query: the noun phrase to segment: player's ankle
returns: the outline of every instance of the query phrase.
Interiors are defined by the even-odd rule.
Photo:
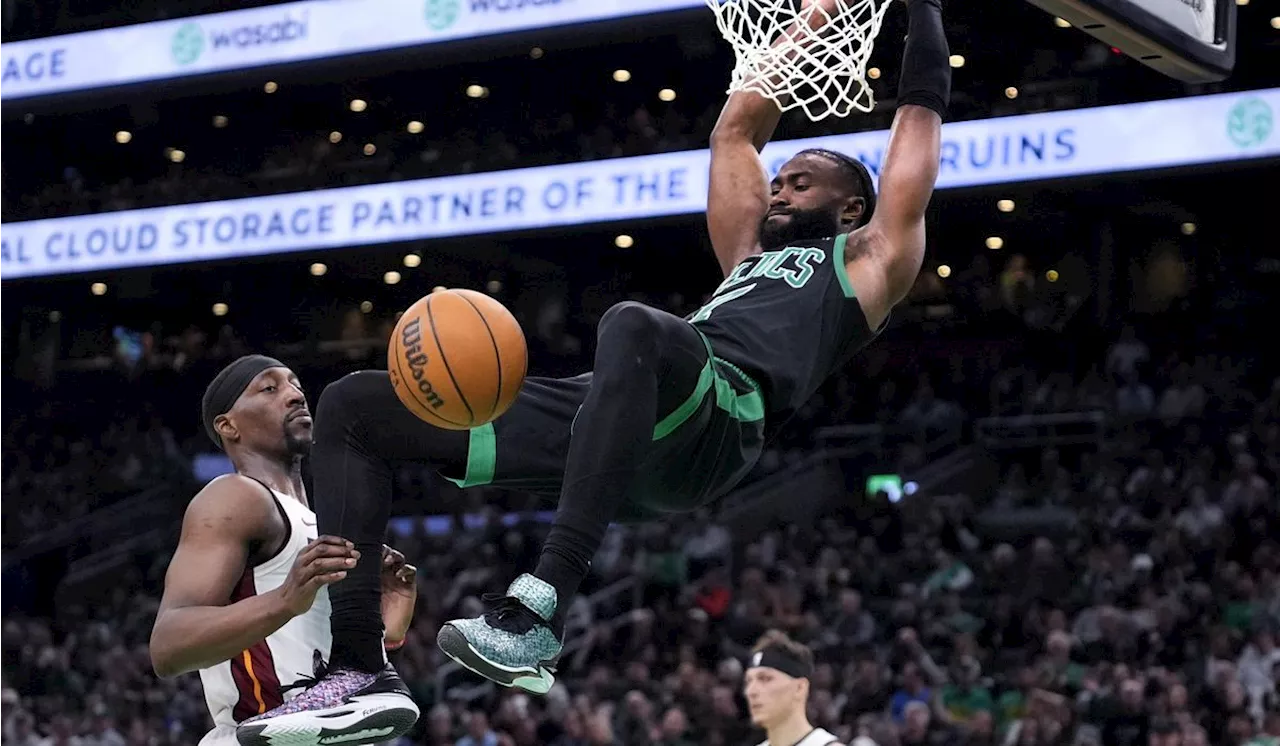
[[[346,669],[376,674],[386,666],[385,652],[380,635],[361,633],[355,634],[349,633],[340,637],[335,633],[329,664],[329,670]]]

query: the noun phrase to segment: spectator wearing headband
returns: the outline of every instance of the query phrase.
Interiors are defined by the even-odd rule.
[[[842,746],[834,734],[810,724],[807,715],[807,707],[814,668],[813,652],[806,646],[793,640],[780,630],[770,630],[764,634],[754,646],[745,675],[745,693],[753,725],[763,728],[768,738],[759,746]]]

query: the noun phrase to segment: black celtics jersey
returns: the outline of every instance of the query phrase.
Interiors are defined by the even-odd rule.
[[[767,412],[768,430],[773,431],[800,409],[830,375],[849,361],[855,353],[874,337],[846,274],[845,249],[847,233],[834,238],[800,241],[744,259],[719,286],[710,300],[688,319],[709,339],[715,355],[743,370],[761,386]]]

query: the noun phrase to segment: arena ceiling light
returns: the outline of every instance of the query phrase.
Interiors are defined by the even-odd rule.
[[[1059,273],[1055,269],[1051,269],[1046,272],[1045,277],[1050,283],[1057,282],[1060,277]]]
[[[350,101],[349,106],[350,111],[357,113],[364,112],[367,108],[368,105],[366,101],[362,99],[357,98]]]
[[[1004,93],[1006,97],[1011,100],[1016,99],[1019,94],[1019,92],[1017,88],[1013,86],[1010,86],[1005,89]]]
[[[226,127],[229,123],[229,119],[224,115],[215,115],[212,120],[213,127],[221,129]]]
[[[341,142],[343,138],[343,134],[339,131],[330,131],[328,138],[331,144],[337,144]]]
[[[1270,23],[1272,29],[1280,30],[1280,16],[1270,18]]]
[[[624,69],[617,69],[613,72],[612,77],[615,82],[624,83],[630,81],[632,77],[631,71]]]
[[[1002,213],[1012,213],[1016,206],[1015,203],[1012,199],[999,199],[996,204],[998,211]]]
[[[278,88],[278,84],[274,81],[267,81],[264,85],[263,89],[265,93],[270,94],[277,92]]]
[[[544,56],[544,49],[538,46],[534,46],[530,51],[529,55],[531,59],[535,60],[540,59]]]
[[[944,279],[948,278],[951,274],[951,266],[944,264],[938,266],[936,271],[938,276]]]
[[[213,303],[212,310],[213,315],[220,317],[227,315],[229,308],[227,304],[222,302]]]
[[[1002,237],[998,236],[990,236],[986,238],[985,243],[986,247],[991,250],[998,250],[1003,248],[1004,242]]]
[[[411,268],[415,268],[420,266],[422,260],[420,255],[412,253],[404,255],[403,260],[404,267]]]
[[[670,88],[663,88],[658,93],[658,98],[664,102],[670,102],[675,100],[677,96],[676,91]]]
[[[1193,222],[1183,222],[1180,227],[1182,234],[1188,236],[1195,234],[1198,226]]]
[[[362,150],[365,156],[370,156],[374,155],[377,151],[376,145],[372,143],[367,143],[363,146]]]
[[[626,249],[631,248],[634,244],[634,240],[632,236],[625,234],[621,234],[616,237],[614,242],[616,247],[622,249]]]
[[[964,56],[959,54],[954,54],[949,57],[949,63],[952,68],[960,68],[964,66],[966,61]]]
[[[870,67],[867,71],[867,75],[869,79],[875,80],[880,78],[881,74],[880,68],[876,67]]]
[[[180,163],[185,160],[186,154],[182,149],[172,148],[165,148],[165,155],[172,163]]]
[[[311,263],[309,270],[311,275],[317,277],[323,276],[327,271],[327,266],[323,263],[317,262],[312,264]]]
[[[373,308],[373,302],[366,300],[360,303],[360,309],[362,313],[367,314],[372,312]]]
[[[408,133],[413,134],[419,134],[424,131],[425,127],[423,122],[417,120],[413,120],[408,123],[406,128]]]
[[[389,271],[384,274],[383,279],[385,284],[392,285],[398,284],[401,280],[401,275],[398,271]]]
[[[91,293],[96,296],[103,296],[107,291],[107,284],[100,282],[91,283],[90,289]]]
[[[119,144],[128,144],[132,139],[132,133],[126,130],[120,130],[115,133],[115,141]]]
[[[1055,17],[1053,20],[1055,25],[1059,28],[1070,28],[1071,23],[1060,17]],[[1240,4],[1244,4],[1248,2],[1248,0],[1244,0]]]
[[[466,95],[471,98],[482,98],[487,96],[489,92],[487,88],[478,84],[470,84],[465,90]]]
[[[496,280],[491,280],[486,283],[486,290],[491,294],[495,294],[502,291],[503,285],[501,281],[494,279]]]

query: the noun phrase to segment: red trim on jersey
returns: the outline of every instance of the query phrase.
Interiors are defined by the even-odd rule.
[[[240,696],[233,709],[233,718],[237,723],[280,706],[283,701],[271,651],[264,639],[255,644],[230,661],[232,676]],[[231,598],[232,603],[256,595],[252,568],[247,568]]]

